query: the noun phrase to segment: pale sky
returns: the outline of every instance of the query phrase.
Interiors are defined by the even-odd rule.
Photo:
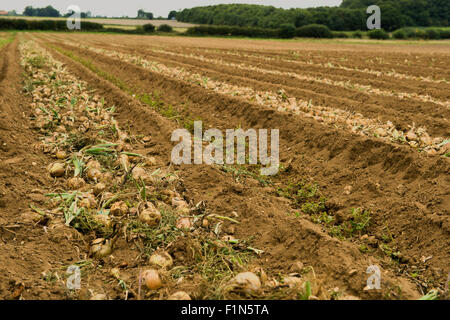
[[[29,0],[2,0],[0,3],[0,10],[4,10],[8,11],[15,10],[19,13],[22,13],[25,7],[30,5],[34,7],[43,7],[50,5],[59,10],[62,14],[66,12],[66,8],[70,5],[78,5],[83,12],[87,11],[91,11],[93,15],[120,16],[124,16],[135,17],[139,9],[152,12],[156,16],[161,16],[166,17],[170,11],[199,6],[203,6],[226,3],[242,3],[268,5],[272,5],[276,7],[291,8],[303,8],[319,6],[338,6],[343,0],[254,0],[237,0],[231,1],[209,0],[127,0]]]

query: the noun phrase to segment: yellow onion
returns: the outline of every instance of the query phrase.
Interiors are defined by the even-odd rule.
[[[73,177],[75,178],[70,178],[67,182],[67,186],[72,190],[76,190],[81,188],[85,186],[85,182],[84,179],[77,177]]]
[[[110,255],[112,252],[112,241],[108,239],[109,240],[107,240],[103,238],[98,238],[91,243],[90,254],[92,256],[93,256],[98,259],[101,259],[105,257]]]
[[[135,167],[132,172],[132,178],[138,181],[141,180],[145,182],[147,184],[153,184],[154,180],[154,178],[150,175],[141,167]]]
[[[89,168],[86,172],[86,177],[90,180],[96,181],[100,178],[102,174],[100,170],[95,168]]]
[[[191,298],[186,292],[182,291],[179,291],[174,293],[168,297],[168,300],[191,300]]]
[[[112,173],[110,172],[105,172],[103,173],[102,173],[98,179],[99,180],[103,182],[107,183],[111,181],[112,181],[113,177]]]
[[[145,285],[148,289],[155,290],[161,288],[162,284],[158,271],[154,269],[147,269],[149,270],[145,270],[142,274],[142,280]]]
[[[110,209],[110,214],[116,216],[122,216],[128,213],[128,207],[124,201],[118,201],[113,204]]]
[[[101,183],[98,183],[94,186],[93,191],[95,195],[99,195],[101,193],[106,189],[106,185],[105,184],[100,182]]]
[[[67,154],[66,152],[62,150],[58,150],[55,155],[57,159],[61,160],[67,158]]]
[[[233,287],[237,287],[245,292],[249,293],[257,291],[261,288],[261,282],[259,278],[255,273],[251,272],[242,272],[244,273],[239,273],[232,281]]]
[[[97,215],[93,215],[94,220],[98,223],[103,225],[107,227],[110,227],[111,225],[111,219],[108,215],[102,214],[95,214]]]
[[[87,168],[92,168],[100,170],[101,168],[101,166],[99,162],[95,160],[91,160],[86,164]]]
[[[302,283],[302,282],[301,278],[293,276],[285,276],[287,277],[283,277],[283,283],[287,285],[292,288],[293,287],[297,287],[301,285]]]
[[[146,166],[155,166],[157,163],[155,158],[153,157],[150,157],[146,158],[145,162]]]
[[[110,271],[110,275],[114,277],[115,279],[120,280],[120,272],[119,268],[112,268]]]
[[[162,251],[162,252],[155,253],[150,257],[149,262],[151,264],[158,267],[163,268],[168,268],[172,266],[173,264],[173,260],[171,256],[166,252]]]
[[[107,298],[105,294],[97,294],[93,295],[90,299],[90,300],[94,300],[98,301],[103,300],[107,300]]]
[[[138,217],[140,221],[149,225],[150,226],[155,226],[159,225],[160,222],[162,217],[160,212],[151,202],[147,202],[145,205],[146,208],[139,212]]]
[[[173,207],[179,208],[182,207],[188,207],[188,206],[187,202],[180,198],[176,197],[175,197],[173,198],[172,198],[171,202]]]
[[[56,162],[58,163],[56,163],[51,164],[48,168],[49,172],[52,177],[62,177],[65,173],[65,169],[64,164]]]
[[[80,206],[85,208],[90,209],[97,207],[97,202],[95,198],[92,194],[88,194],[85,198],[84,197],[80,203]]]
[[[181,217],[183,218],[179,218],[176,223],[176,227],[179,229],[191,229],[193,225],[192,226],[192,222],[191,218],[185,217]]]

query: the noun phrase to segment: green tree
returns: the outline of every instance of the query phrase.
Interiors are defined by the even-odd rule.
[[[31,6],[26,6],[23,12],[24,17],[25,16],[36,16],[37,14],[37,10],[35,9]]]
[[[173,10],[169,12],[168,18],[169,20],[173,18],[176,18],[177,12],[178,11]]]

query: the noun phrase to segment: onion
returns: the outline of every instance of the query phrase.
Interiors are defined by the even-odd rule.
[[[98,238],[91,243],[90,254],[91,255],[98,259],[101,259],[111,254],[112,252],[112,245],[111,240],[106,240],[103,238]]]
[[[191,229],[192,227],[192,223],[191,218],[185,217],[181,217],[183,218],[179,218],[176,223],[176,228],[181,229]]]
[[[128,213],[128,207],[125,202],[121,201],[118,201],[113,204],[110,209],[110,214],[116,216],[122,216]]]
[[[145,270],[142,274],[142,279],[145,285],[148,289],[154,290],[159,289],[162,285],[161,279],[160,279],[158,271],[153,269],[147,269],[149,270]]]
[[[142,178],[144,180],[143,178],[146,177],[147,173],[146,172],[143,168],[139,167],[135,167],[132,172],[132,177],[136,180],[140,180]]]
[[[181,215],[185,215],[189,214],[190,210],[189,210],[187,202],[180,198],[176,197],[173,197],[171,201],[173,207],[175,207],[178,214]]]
[[[160,222],[162,217],[161,218],[161,214],[159,211],[151,202],[147,202],[145,206],[147,207],[139,213],[138,217],[140,221],[149,225],[150,226],[155,226],[159,225]]]
[[[95,168],[90,168],[86,171],[86,175],[88,179],[96,181],[100,178],[102,174],[100,170]]]
[[[304,265],[301,261],[295,261],[291,266],[290,268],[290,272],[297,273],[301,273],[303,271]]]
[[[257,267],[252,268],[250,271],[256,274],[259,278],[263,286],[268,280],[268,277],[266,273],[262,267],[257,266]]]
[[[110,182],[113,178],[113,176],[111,172],[104,172],[104,174],[103,172],[99,178],[100,181],[105,182]]]
[[[168,297],[168,300],[191,300],[191,298],[186,292],[182,291],[179,291],[174,293]]]
[[[77,177],[73,177],[75,178],[70,178],[67,182],[67,186],[72,190],[76,190],[81,188],[85,186],[85,182],[84,179]]]
[[[58,150],[55,155],[57,159],[61,159],[60,160],[67,158],[67,154],[66,152],[62,150]]]
[[[97,207],[97,203],[94,196],[91,194],[90,194],[84,198],[80,203],[80,206],[85,208],[90,209]]]
[[[135,180],[139,181],[140,180],[144,181],[147,184],[153,184],[154,180],[153,176],[149,175],[142,167],[135,167],[132,172],[132,176]]]
[[[99,162],[95,160],[90,160],[87,164],[86,166],[89,168],[92,168],[100,170],[101,168],[101,166]]]
[[[260,280],[257,275],[252,272],[242,272],[244,273],[240,273],[232,280],[232,284],[243,290],[245,292],[250,293],[256,291],[257,291],[261,288],[261,284]]]
[[[120,270],[117,268],[112,268],[110,271],[111,277],[112,275],[115,279],[120,280]]]
[[[52,177],[62,177],[65,173],[65,169],[64,164],[60,163],[54,163],[50,165],[48,169]]]
[[[296,287],[300,286],[302,282],[301,278],[293,276],[285,276],[287,277],[283,277],[283,283],[288,285],[288,286],[292,288],[292,287]]]
[[[172,266],[173,264],[173,260],[171,256],[166,252],[162,251],[164,252],[155,253],[150,257],[149,262],[151,264],[161,268],[168,268]]]
[[[406,137],[407,140],[409,141],[413,141],[417,140],[417,136],[414,131],[414,130],[411,129],[411,130],[407,132]]]
[[[155,158],[153,157],[148,157],[145,162],[146,166],[155,166],[157,163]]]
[[[107,298],[105,294],[96,294],[89,299],[91,300],[98,300],[96,301],[103,300],[107,300]]]
[[[361,299],[355,296],[349,295],[345,295],[347,296],[344,296],[338,299],[341,300],[361,300]]]
[[[119,164],[121,164],[125,171],[129,171],[128,170],[130,166],[130,163],[129,158],[126,154],[121,154],[119,157]]]
[[[107,227],[110,227],[111,225],[111,219],[108,215],[102,214],[95,214],[97,215],[93,215],[94,220],[98,223],[103,225]]]
[[[94,186],[93,191],[95,195],[99,195],[101,193],[106,189],[106,185],[103,183],[98,183]]]

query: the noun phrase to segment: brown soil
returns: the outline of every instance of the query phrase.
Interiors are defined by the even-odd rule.
[[[444,288],[449,268],[449,212],[450,202],[448,181],[449,161],[439,156],[425,156],[412,149],[354,135],[340,130],[328,128],[310,119],[275,112],[243,100],[205,91],[201,87],[165,77],[136,66],[77,48],[48,41],[53,35],[32,35],[43,45],[53,44],[91,61],[94,66],[120,79],[139,93],[159,92],[163,102],[174,106],[183,117],[202,118],[205,126],[220,128],[280,128],[280,159],[286,170],[273,179],[273,185],[263,187],[254,179],[247,177],[240,180],[214,166],[177,166],[186,200],[195,203],[205,201],[208,208],[217,214],[227,216],[236,211],[241,222],[233,235],[240,240],[254,237],[254,247],[266,251],[254,263],[262,267],[270,274],[287,273],[296,260],[312,267],[327,289],[337,287],[349,294],[363,298],[417,298],[432,288]],[[87,239],[71,228],[61,228],[55,233],[46,233],[42,226],[25,222],[22,214],[28,210],[30,203],[44,204],[43,194],[52,189],[53,180],[46,174],[45,165],[52,160],[31,148],[36,141],[25,106],[29,102],[23,96],[16,40],[1,51],[2,79],[0,86],[1,173],[0,206],[0,255],[2,263],[0,271],[0,297],[15,298],[14,293],[24,284],[23,299],[71,298],[59,285],[43,280],[42,272],[67,266],[86,257]],[[199,70],[234,83],[267,90],[279,89],[279,84],[287,88],[291,94],[309,98],[337,107],[344,101],[352,108],[370,116],[376,115],[405,127],[413,121],[426,125],[432,133],[448,135],[448,116],[442,118],[432,113],[432,106],[427,104],[420,109],[409,102],[389,104],[388,99],[356,96],[342,97],[342,90],[334,88],[333,94],[321,92],[320,85],[300,89],[291,82],[284,83],[277,77],[262,77],[213,67],[203,68],[193,61],[165,59],[155,55],[157,61]],[[46,46],[53,56],[64,63],[71,72],[88,83],[100,95],[117,106],[119,123],[135,133],[152,137],[152,146],[142,146],[141,153],[155,156],[158,163],[167,164],[170,160],[170,133],[180,125],[175,120],[167,119],[77,62]],[[360,249],[366,242],[358,237],[347,240],[340,240],[329,235],[325,228],[303,215],[299,217],[288,214],[299,210],[290,201],[277,195],[276,189],[299,180],[316,181],[327,200],[330,212],[339,219],[347,219],[351,208],[360,207],[372,210],[372,220],[367,233],[374,237],[368,245],[373,250],[363,253]],[[106,270],[125,261],[129,264],[123,271],[127,279],[136,279],[139,266],[135,261],[139,251],[121,239],[112,258],[105,261],[103,270],[97,268],[88,275],[90,288],[114,298],[123,298]],[[273,42],[225,40],[181,39],[158,37],[156,42],[169,47],[177,45],[268,50]],[[382,267],[382,290],[363,291],[367,278],[366,269],[371,263]],[[401,252],[401,258],[394,260],[379,250],[387,228],[393,240],[389,244]],[[176,263],[185,263],[189,256],[189,239],[175,244],[172,252]],[[136,42],[134,48],[143,41],[139,37],[85,36],[96,41]],[[336,45],[304,43],[305,47],[326,50],[337,50]],[[298,44],[279,42],[279,50],[301,49]],[[181,288],[196,296],[194,280]],[[353,50],[368,50],[369,45],[348,45]],[[368,111],[363,111],[362,102],[369,98]],[[162,289],[161,295],[176,289],[171,287]],[[398,46],[389,51],[404,51],[404,47]],[[344,193],[346,186],[352,186],[352,192]],[[421,47],[413,48],[422,54],[426,54]],[[83,39],[78,36],[67,35],[69,39]],[[384,46],[378,46],[375,52],[383,52]],[[81,292],[77,297],[82,299],[87,292]],[[381,108],[376,108],[377,100],[382,102]],[[118,50],[113,45],[108,50]],[[133,288],[137,284],[130,280]]]

